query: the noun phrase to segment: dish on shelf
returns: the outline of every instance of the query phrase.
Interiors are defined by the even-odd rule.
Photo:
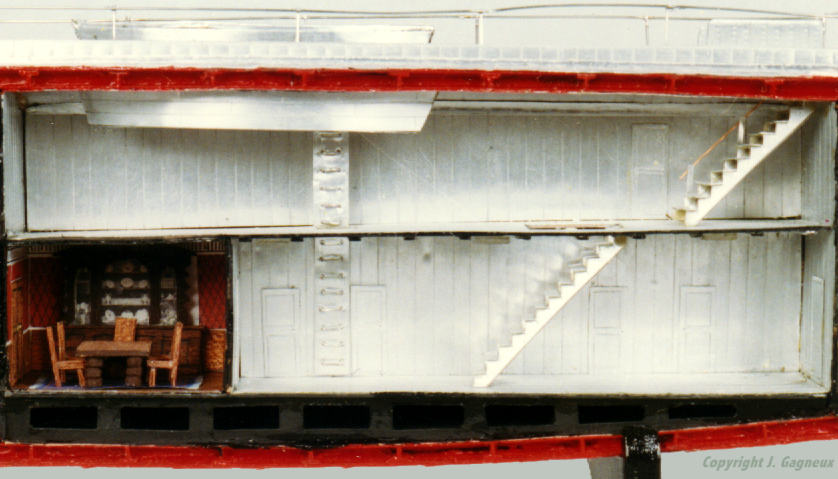
[[[144,279],[139,281],[136,284],[136,288],[139,289],[147,289],[149,288],[149,284],[147,280]]]
[[[116,315],[115,314],[112,310],[109,309],[105,311],[105,312],[102,319],[102,323],[107,325],[111,325],[115,324]]]
[[[111,280],[105,280],[103,283],[103,288],[108,289],[114,289],[116,286],[115,282]]]
[[[120,280],[120,285],[124,288],[128,289],[132,287],[134,284],[134,280],[128,277],[124,278]]]
[[[148,298],[114,298],[109,301],[108,305],[131,306],[142,306],[150,304]]]
[[[148,310],[144,309],[141,309],[136,312],[135,317],[137,320],[138,324],[144,325],[148,325],[149,323],[149,315]]]
[[[134,270],[134,265],[129,261],[124,261],[120,266],[120,272],[123,273],[132,273]]]
[[[133,312],[128,310],[125,310],[120,313],[120,317],[125,318],[133,318],[135,317]]]

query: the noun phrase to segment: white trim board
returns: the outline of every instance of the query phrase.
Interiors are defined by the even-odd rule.
[[[695,227],[687,227],[673,220],[628,220],[615,222],[591,221],[556,222],[540,221],[530,223],[513,221],[454,223],[353,225],[349,227],[329,229],[329,236],[364,235],[429,234],[467,233],[478,234],[567,234],[576,236],[580,234],[599,235],[661,232],[666,233],[734,232],[761,232],[795,230],[808,231],[831,227],[831,225],[812,220],[791,219],[759,220],[705,220]],[[295,226],[215,228],[135,229],[32,232],[9,232],[9,241],[111,239],[137,238],[141,239],[164,238],[168,240],[221,237],[278,236],[321,236],[323,231],[308,225]]]

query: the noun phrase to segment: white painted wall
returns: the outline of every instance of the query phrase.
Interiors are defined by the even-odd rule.
[[[500,112],[434,113],[420,134],[353,134],[350,146],[350,223],[360,225],[542,220],[621,219],[664,219],[673,206],[682,204],[686,183],[678,179],[684,169],[736,121],[719,105],[717,115],[643,116],[570,116],[558,114],[513,114]],[[102,128],[88,125],[83,117],[67,115],[26,115],[26,182],[28,227],[30,231],[288,225],[311,225],[311,137],[306,133],[281,132]],[[769,218],[801,216],[801,150],[799,133],[764,162],[708,216],[712,218]],[[695,177],[702,180],[734,151],[734,134],[699,165]],[[751,119],[754,126],[771,117],[771,108]]]
[[[734,240],[704,240],[682,235],[657,235],[633,241],[563,310],[521,354],[504,375],[607,375],[617,373],[681,373],[799,371],[798,343],[801,296],[801,236],[794,234],[767,234],[761,237],[741,236]],[[353,286],[351,310],[353,376],[406,377],[469,376],[481,373],[486,355],[507,338],[520,317],[515,297],[532,295],[533,268],[544,268],[563,238],[551,237],[462,240],[450,237],[419,237],[414,240],[384,237],[351,242],[350,280]],[[242,339],[242,377],[304,377],[312,374],[311,344],[314,293],[311,288],[313,240],[298,241],[260,240],[240,244],[237,326]],[[300,292],[302,317],[295,347],[272,350],[267,358],[259,332],[263,294],[276,288]],[[297,363],[297,371],[272,375],[261,364],[286,364]]]
[[[28,226],[30,230],[117,229],[311,224],[311,135],[307,133],[197,130],[127,129],[89,126],[83,116],[28,116],[26,129]]]

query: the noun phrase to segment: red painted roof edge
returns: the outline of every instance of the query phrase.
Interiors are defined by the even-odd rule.
[[[339,467],[470,464],[592,458],[619,456],[623,454],[622,436],[598,435],[486,441],[398,444],[350,445],[325,449],[303,449],[290,447],[240,448],[225,446],[176,446],[76,444],[30,444],[0,443],[0,466],[158,467],[179,468],[249,468],[253,469],[287,467]],[[736,425],[663,431],[659,433],[662,452],[690,451],[774,445],[806,441],[838,439],[838,416],[825,416],[817,418],[753,423]]]
[[[624,73],[567,73],[526,71],[439,69],[397,69],[375,70],[319,69],[216,69],[192,68],[52,67],[2,67],[0,71],[0,90],[16,92],[54,90],[86,91],[97,90],[143,91],[222,90],[354,91],[456,91],[510,93],[628,93],[751,98],[808,101],[832,101],[838,99],[838,76],[772,77],[748,77],[655,73],[632,74]]]

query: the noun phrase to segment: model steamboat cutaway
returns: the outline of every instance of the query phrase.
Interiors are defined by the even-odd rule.
[[[349,446],[407,463],[421,459],[380,448],[434,448],[465,453],[471,440],[492,445],[468,461],[597,456],[637,455],[636,443],[644,438],[665,451],[702,447],[698,427],[728,446],[782,442],[788,428],[811,428],[811,438],[835,437],[835,162],[838,54],[805,18],[707,21],[697,47],[674,32],[659,46],[637,45],[494,46],[484,41],[484,12],[477,16],[478,45],[438,44],[427,27],[322,27],[212,24],[192,29],[180,22],[80,22],[77,41],[0,41],[6,294],[0,436],[7,444],[86,443],[225,448],[216,465],[235,464],[241,447],[297,446],[328,455]],[[751,442],[731,439],[752,422],[764,432]],[[545,453],[558,440],[567,453]]]

